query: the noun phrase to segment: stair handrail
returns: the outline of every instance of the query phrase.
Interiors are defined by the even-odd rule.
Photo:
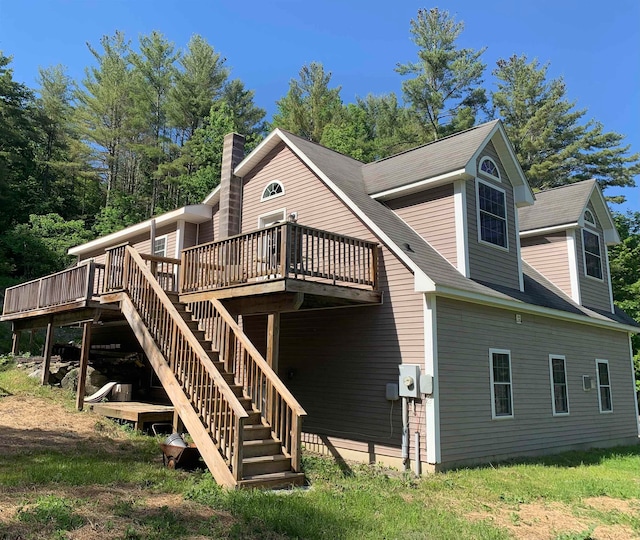
[[[221,390],[225,398],[229,403],[236,415],[241,418],[247,418],[248,414],[238,399],[230,388],[222,375],[213,363],[205,350],[189,328],[186,322],[178,312],[175,307],[144,262],[139,253],[131,246],[126,246],[126,250],[129,255],[138,266],[167,311],[168,311],[174,321],[198,355],[200,360],[203,364]],[[123,278],[125,291],[128,287],[128,277],[126,274]]]
[[[180,314],[138,252],[132,246],[126,246],[123,259],[122,286],[128,299],[138,312],[170,369],[199,419],[200,424],[206,431],[230,470],[235,482],[241,481],[243,474],[243,432],[245,420],[249,415],[186,322]]]
[[[198,317],[198,308],[194,310],[195,317],[206,325],[206,319],[214,320],[217,315],[221,317],[223,326],[214,331],[212,325],[209,329],[213,346],[219,350],[227,363],[227,370],[235,373],[236,383],[242,385],[246,395],[250,396],[253,403],[270,426],[275,437],[279,439],[283,449],[291,459],[292,469],[299,473],[301,469],[301,448],[302,418],[306,416],[306,412],[262,355],[246,335],[232,316],[218,299],[212,298],[207,301],[191,305],[209,305],[214,309],[212,313],[205,309],[202,317]],[[244,350],[252,365],[246,363],[239,351]],[[284,402],[285,408],[280,407]]]

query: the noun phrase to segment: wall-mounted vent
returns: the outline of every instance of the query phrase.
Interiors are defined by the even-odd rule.
[[[582,376],[583,386],[583,390],[586,391],[592,390],[596,388],[596,384],[594,378],[588,375],[584,375]]]

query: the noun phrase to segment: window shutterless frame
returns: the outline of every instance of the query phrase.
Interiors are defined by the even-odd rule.
[[[598,400],[600,413],[613,413],[613,408],[611,386],[610,379],[609,364],[608,360],[602,359],[596,359],[596,371],[598,387]]]
[[[491,390],[491,403],[492,419],[505,419],[514,417],[513,406],[512,375],[511,366],[511,355],[510,350],[498,349],[489,349],[490,384]]]
[[[263,201],[281,196],[285,194],[284,186],[281,182],[276,180],[268,183],[265,187],[262,193],[260,201]]]
[[[583,252],[583,260],[585,276],[602,282],[604,278],[602,259],[602,253],[600,240],[600,236],[597,232],[585,229],[582,230]]]
[[[481,159],[479,171],[493,179],[501,182],[501,179],[499,169],[497,165],[492,158],[486,156]]]
[[[502,187],[495,186],[478,178],[476,180],[476,206],[478,237],[478,242],[485,245],[504,250],[509,251],[508,232],[508,220],[506,192]]]
[[[156,256],[165,257],[167,256],[167,235],[163,235],[155,238],[152,246],[152,254]]]
[[[569,404],[568,385],[566,371],[566,359],[564,355],[559,355],[549,354],[549,361],[551,397],[553,416],[565,416],[569,414]]]

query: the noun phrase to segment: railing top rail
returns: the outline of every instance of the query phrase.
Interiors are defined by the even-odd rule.
[[[279,228],[286,227],[295,228],[325,234],[329,234],[343,240],[360,242],[372,248],[378,246],[378,242],[366,240],[359,238],[329,231],[306,226],[300,224],[289,222],[285,222],[272,225],[262,228],[231,236],[221,240],[216,240],[201,244],[189,247],[183,249],[183,252],[187,252],[216,244],[246,237],[257,233]]]
[[[107,252],[107,251],[111,251],[125,247],[131,244],[127,241],[113,246],[106,247],[104,251]]]
[[[90,260],[86,260],[88,261],[83,261],[76,265],[70,268],[65,269],[48,275],[15,285],[6,289],[5,293],[18,288],[24,287],[24,286],[37,283],[45,279],[48,279],[58,275],[75,271],[80,267],[92,265],[96,265],[96,263]]]
[[[275,372],[261,354],[247,337],[219,300],[211,297],[210,302],[212,303],[247,351],[272,383],[275,388],[294,413],[300,416],[306,416],[306,412],[291,393],[287,387],[282,382]]]
[[[201,358],[205,367],[211,376],[216,382],[229,405],[233,410],[234,414],[239,418],[247,418],[248,414],[235,395],[228,386],[222,375],[212,364],[207,353],[199,342],[194,338],[192,333],[187,324],[167,297],[165,292],[145,264],[139,253],[129,245],[126,250],[137,264],[140,270],[146,278],[153,290],[178,326],[190,344]]]
[[[181,261],[180,259],[165,257],[154,255],[149,254],[139,253],[142,259],[154,262],[163,262],[180,265]]]

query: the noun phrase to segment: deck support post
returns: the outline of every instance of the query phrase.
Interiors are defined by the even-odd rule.
[[[19,344],[21,336],[21,331],[17,330],[14,329],[12,335],[12,345],[11,354],[15,356],[19,354]]]
[[[42,375],[41,384],[44,385],[48,384],[50,372],[50,364],[53,345],[53,333],[54,335],[53,319],[49,318],[47,325],[46,335],[43,354],[44,358],[43,367],[43,371]]]
[[[84,398],[86,382],[86,378],[88,363],[90,349],[91,333],[92,321],[88,321],[83,324],[83,333],[81,353],[80,364],[78,375],[78,380],[76,400],[76,407],[78,411],[82,411],[84,404]]]
[[[280,312],[268,314],[267,329],[267,352],[266,359],[269,365],[277,375],[278,369],[279,343],[280,331]]]

